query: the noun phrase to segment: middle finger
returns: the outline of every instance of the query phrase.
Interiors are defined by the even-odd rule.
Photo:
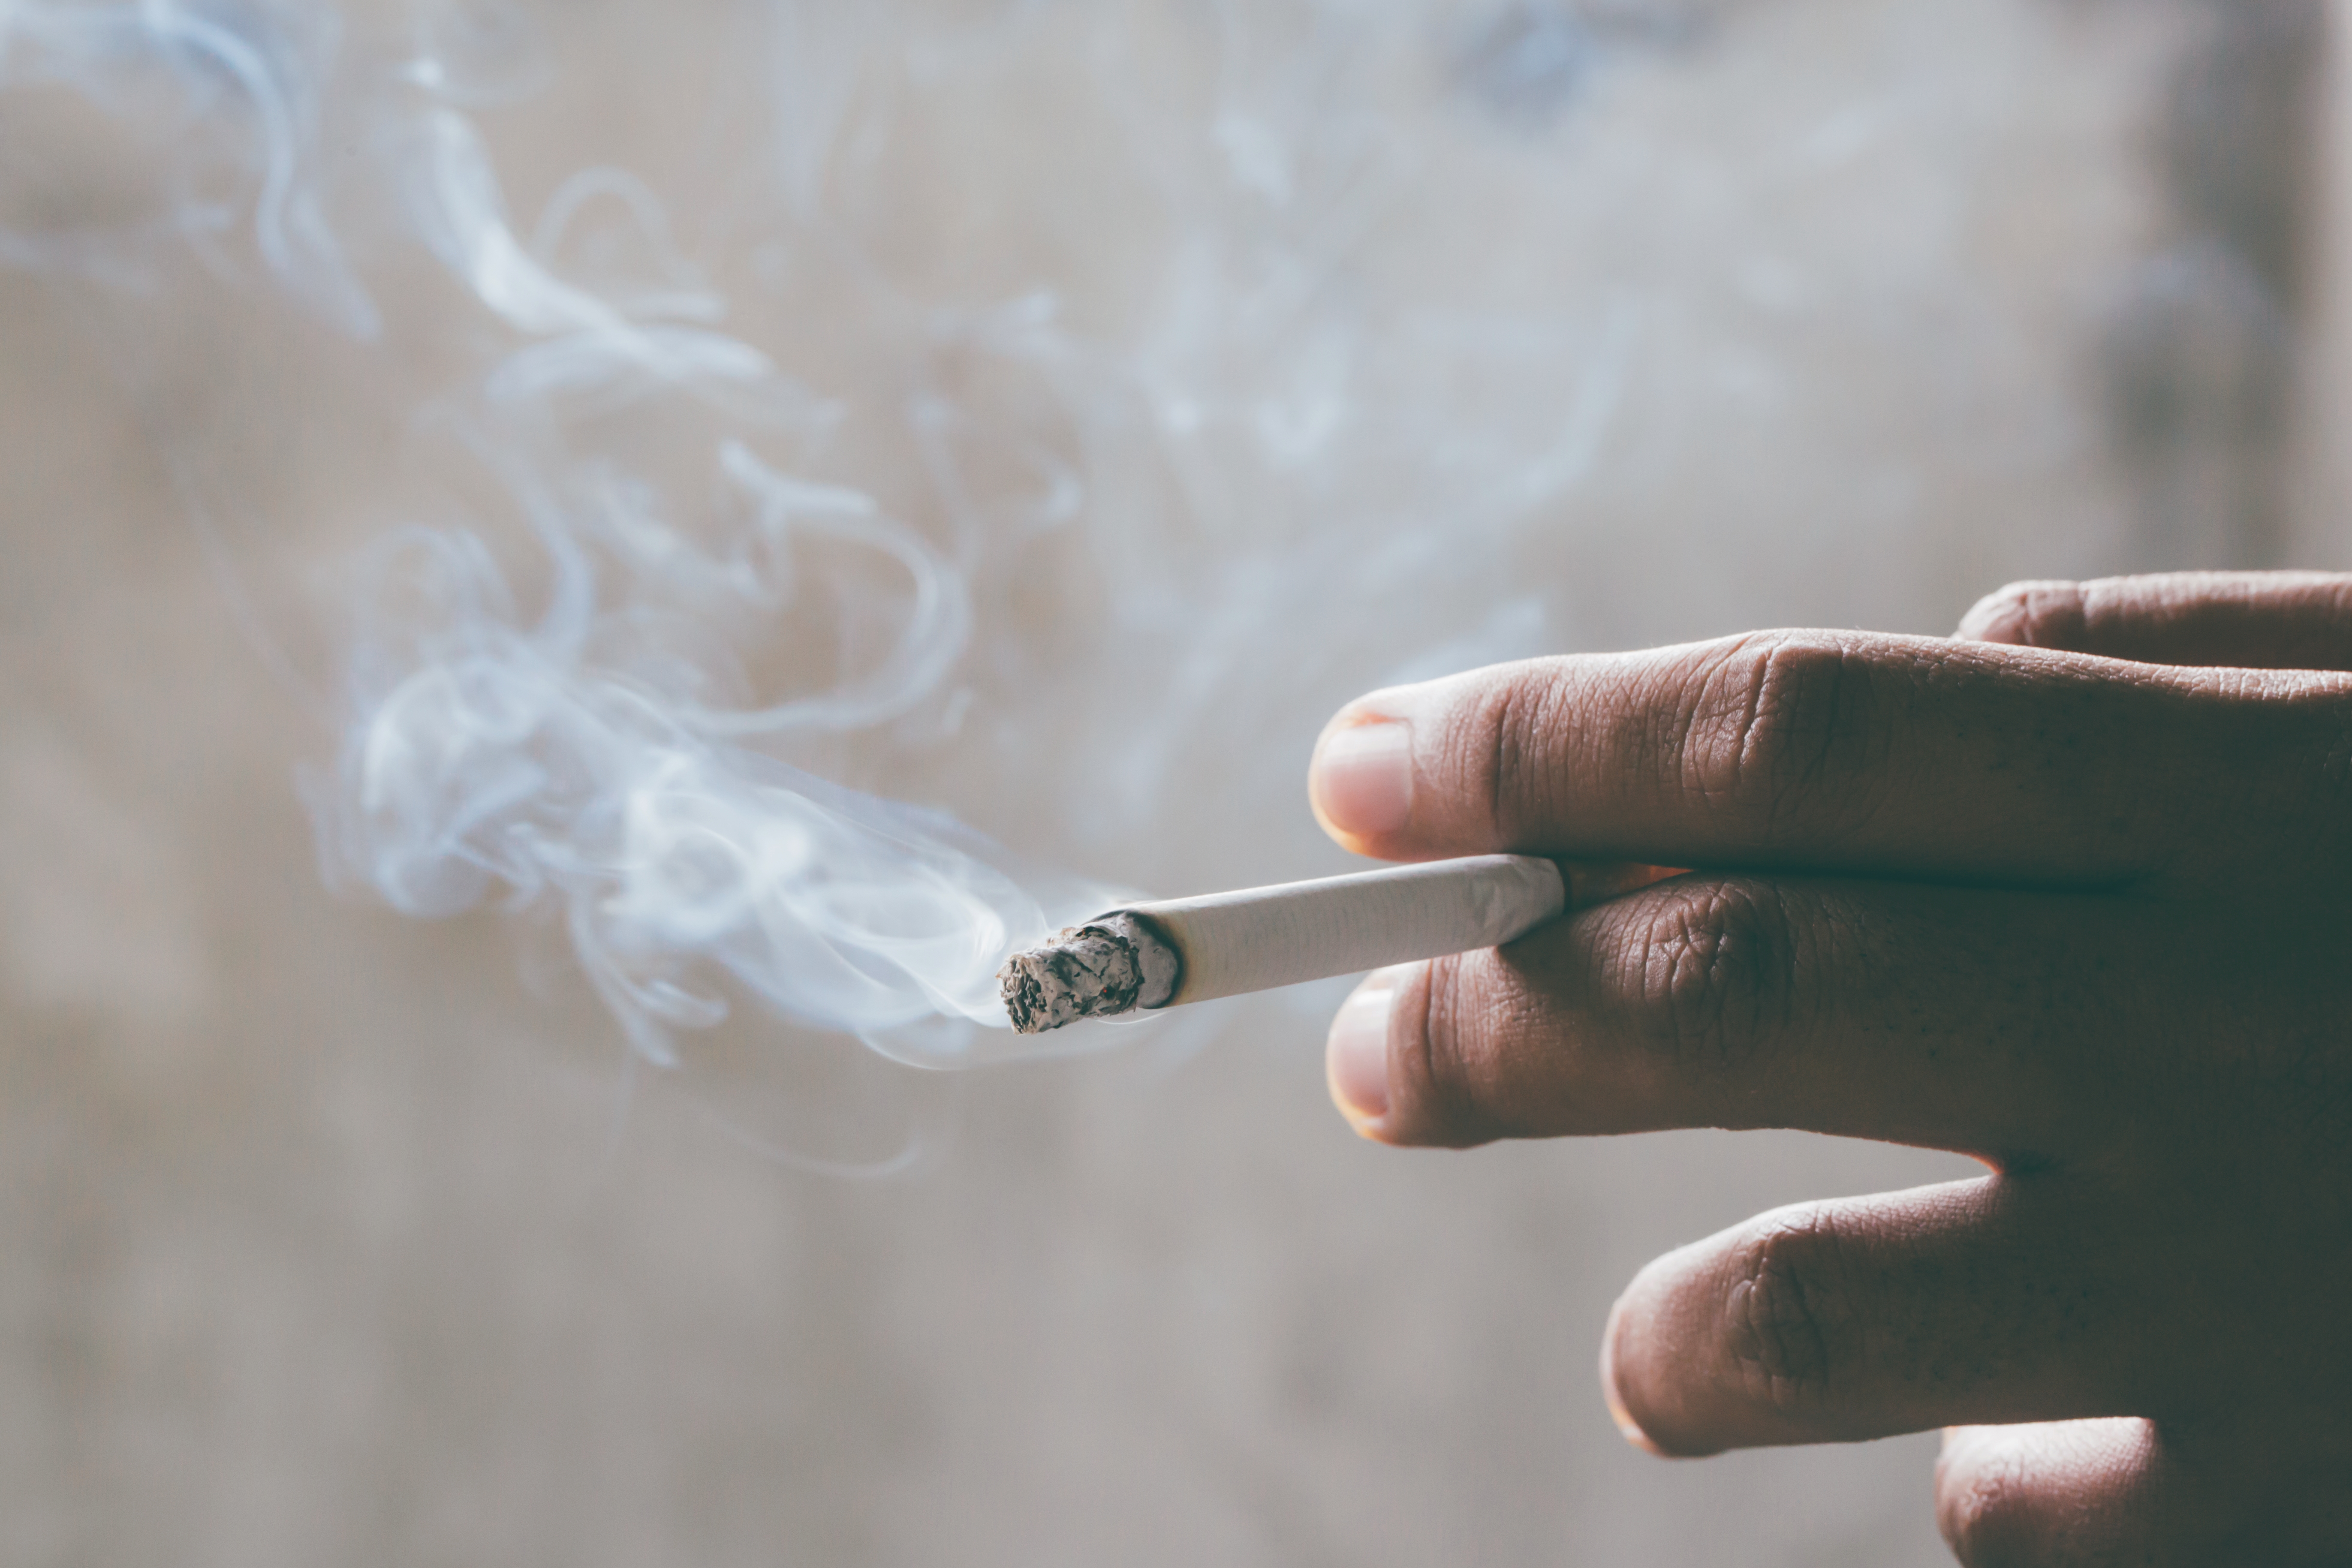
[[[2081,1152],[2116,1129],[2153,1126],[2129,1085],[2154,1079],[2168,1040],[2194,1037],[2189,1006],[2174,989],[2221,957],[2213,933],[2183,921],[2181,906],[2108,898],[1803,879],[1685,876],[1584,910],[1505,948],[1387,971],[1370,979],[1335,1021],[1329,1053],[1334,1093],[1360,1131],[1388,1143],[1465,1146],[1501,1138],[1632,1132],[1688,1127],[1792,1128],[1956,1150],[2011,1167],[2047,1164]],[[2129,1050],[2129,1072],[2108,1058]]]

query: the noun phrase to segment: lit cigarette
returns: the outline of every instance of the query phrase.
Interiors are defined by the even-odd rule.
[[[1000,973],[1001,991],[1016,1032],[1035,1035],[1088,1016],[1105,1016],[1233,995],[1503,944],[1562,914],[1568,893],[1559,869],[1549,860],[1515,856],[1489,856],[1411,865],[1309,881],[1140,904],[1107,912],[1010,960]]]

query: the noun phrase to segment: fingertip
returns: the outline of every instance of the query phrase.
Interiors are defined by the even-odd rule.
[[[1599,1363],[1600,1378],[1607,1408],[1622,1436],[1630,1446],[1654,1458],[1668,1458],[1666,1451],[1645,1433],[1628,1407],[1616,1379],[1616,1342],[1626,1303],[1622,1297],[1612,1308],[1602,1333]]]
[[[2080,643],[2085,613],[2083,585],[2068,580],[2035,580],[2012,583],[1982,598],[1964,616],[1956,634],[1958,639],[2024,647],[2069,647]]]
[[[1326,1041],[1327,1085],[1334,1104],[1358,1134],[1374,1142],[1387,1142],[1385,1121],[1391,1104],[1388,1077],[1388,1038],[1396,994],[1411,966],[1400,966],[1373,973],[1347,998],[1335,1016]]]
[[[1561,717],[1558,660],[1501,665],[1376,690],[1344,706],[1319,735],[1308,772],[1308,795],[1316,818],[1332,838],[1354,853],[1393,861],[1540,848],[1558,826],[1551,814],[1559,754],[1573,729]],[[1497,797],[1515,803],[1540,798],[1547,804],[1535,819],[1498,822]]]
[[[1315,816],[1329,836],[1355,853],[1377,853],[1378,844],[1404,831],[1411,824],[1414,793],[1413,737],[1410,722],[1379,710],[1359,708],[1344,710],[1319,737],[1309,769],[1308,795]]]

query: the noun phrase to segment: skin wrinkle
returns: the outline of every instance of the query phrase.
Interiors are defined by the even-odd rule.
[[[1401,1009],[1396,1026],[1404,1027],[1403,1075],[1409,1086],[1402,1095],[1392,1091],[1391,1119],[1404,1118],[1440,1142],[1461,1147],[1526,1133],[1528,1125],[1501,1111],[1509,1096],[1496,1093],[1497,1085],[1510,1081],[1525,1042],[1541,1032],[1523,984],[1496,973],[1505,961],[1490,952],[1433,961],[1425,972],[1423,1004],[1416,1016]]]
[[[2030,647],[2067,648],[2083,646],[2091,622],[2084,594],[2074,584],[2027,585],[2023,590],[2004,591],[2014,595],[2011,605],[1997,613],[1983,636],[2004,642],[2019,642]]]
[[[1432,1049],[1430,1061],[1454,1063],[1465,1089],[1448,1094],[1441,1085],[1438,1106],[1468,1103],[1470,1110],[1450,1112],[1459,1120],[1460,1142],[1484,1142],[1498,1137],[1524,1137],[1542,1123],[1513,1110],[1512,1084],[1549,1068],[1552,1057],[1582,1051],[1580,1037],[1573,1029],[1555,1044],[1546,1038],[1557,1032],[1544,996],[1529,984],[1509,955],[1499,952],[1444,961],[1444,980],[1456,999],[1442,1012],[1432,1010],[1432,1026],[1452,1030],[1453,1037]],[[1575,1114],[1571,1103],[1551,1108],[1555,1114]],[[1433,984],[1438,984],[1437,965],[1433,965]]]
[[[1485,1050],[1472,1054],[1487,1058],[1491,1068],[1477,1079],[1481,1126],[1502,1136],[1524,1137],[1531,1125],[1523,1116],[1515,1115],[1508,1084],[1525,1078],[1529,1068],[1541,1065],[1527,1059],[1532,1055],[1548,1054],[1542,1043],[1545,1034],[1535,993],[1513,972],[1509,958],[1500,953],[1464,955],[1457,968],[1457,985],[1464,971],[1472,971],[1486,983],[1476,986],[1486,1040]]]
[[[1678,900],[1666,942],[1664,1012],[1669,1022],[1677,1058],[1687,1065],[1695,1061],[1717,1073],[1751,1065],[1767,1035],[1766,1016],[1777,993],[1786,1020],[1795,983],[1786,910],[1776,892],[1748,883],[1723,883],[1707,889],[1703,905]],[[1734,1026],[1735,1015],[1745,1013],[1745,1030]]]
[[[1841,931],[1851,928],[1859,935],[1860,920],[1841,899],[1807,892],[1792,894],[1788,889],[1769,884],[1786,947],[1783,985],[1778,989],[1779,1016],[1773,1021],[1784,1040],[1811,1034],[1821,1013],[1832,1005],[1831,995],[1835,990],[1870,1001],[1875,1001],[1867,940],[1840,941]]]
[[[1671,960],[1673,1010],[1680,1055],[1703,1058],[1718,1071],[1746,1053],[1735,1051],[1733,1013],[1742,1002],[1750,1015],[1747,1037],[1751,1049],[1757,1036],[1755,994],[1760,989],[1762,966],[1753,953],[1761,943],[1753,928],[1754,909],[1736,894],[1718,890],[1696,921],[1686,906],[1679,914]]]
[[[1486,1125],[1471,1084],[1471,1059],[1462,1022],[1465,1009],[1463,963],[1459,956],[1433,962],[1430,968],[1418,1046],[1420,1055],[1418,1110],[1422,1116],[1473,1137],[1484,1138]]]
[[[1835,1250],[1835,1231],[1814,1214],[1800,1223],[1777,1228],[1756,1239],[1727,1301],[1733,1367],[1760,1405],[1794,1428],[1807,1426],[1827,1403],[1839,1361],[1852,1352],[1849,1346],[1833,1347],[1824,1306],[1836,1295],[1832,1287],[1815,1290],[1808,1279],[1829,1271],[1813,1263],[1809,1250]]]
[[[1544,731],[1536,725],[1517,721],[1519,704],[1531,699],[1515,683],[1504,683],[1480,705],[1480,723],[1489,732],[1484,749],[1486,771],[1482,783],[1486,812],[1487,830],[1494,844],[1516,847],[1526,842],[1522,823],[1545,814],[1524,809],[1514,786],[1514,781],[1528,780],[1541,788],[1550,769],[1521,767],[1526,755],[1521,743],[1525,736]],[[1543,689],[1538,687],[1531,700],[1540,705]]]
[[[1866,753],[1869,723],[1877,704],[1864,700],[1864,723],[1853,726],[1844,715],[1855,672],[1843,648],[1788,641],[1773,648],[1764,660],[1763,700],[1751,713],[1751,728],[1742,742],[1743,762],[1752,750],[1757,766],[1744,786],[1757,796],[1750,807],[1772,838],[1811,824],[1828,830],[1826,837],[1850,837],[1853,826],[1846,800],[1826,785],[1837,778],[1867,778],[1866,757],[1843,754],[1855,739]]]
[[[1772,714],[1775,662],[1783,656],[1784,647],[1768,642],[1762,658],[1748,663],[1739,715],[1727,745],[1718,755],[1713,748],[1714,725],[1704,731],[1699,770],[1708,804],[1727,811],[1744,826],[1761,779],[1762,802],[1769,814],[1780,797],[1773,776],[1777,757],[1767,752],[1769,715]]]
[[[1433,961],[1428,967],[1415,1027],[1408,1029],[1408,1059],[1413,1064],[1406,1076],[1417,1091],[1408,1096],[1417,1121],[1443,1127],[1444,1142],[1459,1145],[1487,1142],[1493,1136],[1474,1096],[1466,1092],[1467,1077],[1462,1048],[1465,1037],[1456,1020],[1461,1016],[1462,960],[1457,957]]]
[[[1784,637],[1765,657],[1761,700],[1750,710],[1750,730],[1742,745],[1763,765],[1752,767],[1750,786],[1765,792],[1758,815],[1768,835],[1777,837],[1811,826],[1821,837],[1851,840],[1864,836],[1889,794],[1901,785],[1890,764],[1899,755],[1900,713],[1907,702],[1886,700],[1880,674],[1860,659],[1848,640]],[[1914,668],[1923,656],[1906,653]]]
[[[1582,693],[1571,681],[1546,682],[1535,693],[1538,710],[1534,727],[1526,732],[1531,736],[1553,733],[1570,736],[1577,734],[1581,724]],[[1552,758],[1537,769],[1543,792],[1535,821],[1547,823],[1575,816],[1583,792],[1577,784],[1573,769],[1563,764],[1563,759]],[[1523,836],[1534,831],[1522,823],[1517,829]]]
[[[1513,766],[1517,727],[1510,721],[1515,688],[1507,684],[1480,707],[1480,721],[1490,736],[1486,750],[1486,773],[1482,781],[1488,830],[1496,844],[1516,845],[1520,842],[1506,792],[1519,771]]]
[[[1746,666],[1747,679],[1740,700],[1745,713],[1730,750],[1730,778],[1722,780],[1724,749],[1711,739],[1719,719],[1717,712],[1718,685],[1738,668],[1738,657],[1757,638],[1741,637],[1712,657],[1704,657],[1687,688],[1672,768],[1685,796],[1699,805],[1708,815],[1721,817],[1737,805],[1738,799],[1738,766],[1742,735],[1753,724],[1752,714],[1760,694],[1761,672],[1756,666]]]

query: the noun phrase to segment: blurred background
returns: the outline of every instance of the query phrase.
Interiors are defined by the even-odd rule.
[[[823,779],[968,823],[1045,907],[1106,883],[1174,894],[1342,869],[1306,812],[1301,775],[1323,718],[1360,690],[1496,659],[1809,624],[1938,634],[2004,580],[2185,567],[2346,564],[2352,226],[2335,23],[2324,0],[995,0],[110,6],[0,2],[0,1557],[16,1564],[1933,1563],[1932,1437],[1664,1466],[1619,1441],[1591,1372],[1608,1304],[1648,1258],[1778,1204],[1966,1175],[1962,1160],[1786,1134],[1696,1133],[1452,1155],[1360,1144],[1325,1103],[1320,1038],[1344,983],[1206,1007],[1009,1062],[1001,1032],[959,1024],[899,1065],[898,1037],[746,998],[655,1067],[586,979],[561,904],[495,889],[464,912],[418,921],[347,837],[387,593],[415,619],[462,624],[431,581],[384,587],[378,542],[417,525],[478,541],[524,603],[555,593],[539,521],[618,494],[597,545],[606,632],[659,622],[626,674],[653,696],[856,693],[908,647],[937,651],[881,711],[745,742]],[[879,508],[945,584],[929,600],[870,552],[809,542],[767,615],[710,610],[670,567],[716,540],[725,442]],[[636,353],[634,322],[667,321],[763,358],[751,410],[667,361],[626,385],[536,347]]]

